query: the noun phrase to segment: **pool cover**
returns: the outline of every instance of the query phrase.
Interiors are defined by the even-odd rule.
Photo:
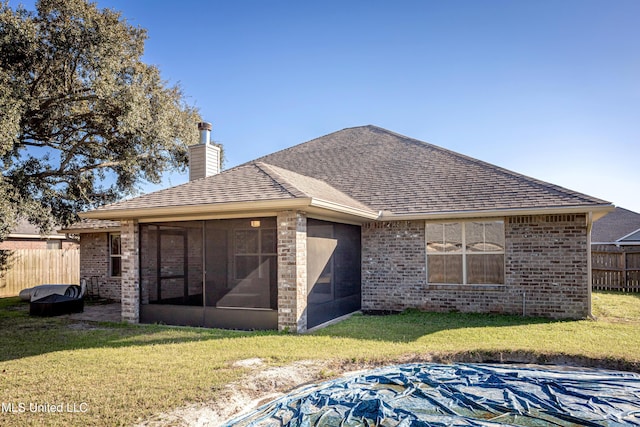
[[[369,371],[358,376],[330,381],[322,384],[304,387],[259,408],[254,412],[229,421],[224,425],[253,427],[280,426],[304,427],[321,426],[370,426],[401,427],[452,426],[640,426],[640,375],[632,373],[555,367],[470,364],[407,364]]]

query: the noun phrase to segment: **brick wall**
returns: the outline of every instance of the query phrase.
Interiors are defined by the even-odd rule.
[[[392,222],[378,222],[363,224],[362,229],[362,310],[385,310],[400,311],[409,307],[419,308],[423,307],[426,281],[425,252],[425,230],[424,221],[396,221]]]
[[[489,312],[520,314],[558,318],[583,318],[589,315],[588,259],[586,217],[582,215],[555,215],[510,217],[505,219],[505,285],[435,285],[426,283],[426,265],[424,221],[405,221],[369,223],[362,226],[362,310],[386,310],[399,311],[409,307],[429,311]]]
[[[47,249],[47,245],[46,240],[28,239],[9,239],[0,243],[0,250],[9,250],[32,249]]]
[[[520,313],[524,310],[527,315],[545,316],[557,318],[582,318],[590,315],[590,292],[588,264],[588,246],[586,217],[583,213],[571,215],[551,215],[511,217],[506,219],[505,224],[506,252],[505,273],[508,296],[505,311]]]
[[[306,231],[307,227],[306,215],[302,212],[290,211],[284,211],[277,214],[278,252],[278,328],[282,330],[287,328],[296,332],[304,332],[307,328],[306,304],[307,300],[307,280],[306,249],[307,239]]]
[[[47,249],[47,239],[28,239],[8,238],[6,241],[0,242],[0,250],[9,250],[32,249]],[[78,248],[78,242],[72,240],[52,239],[52,241],[61,242],[60,249],[71,249]]]
[[[110,277],[108,233],[82,233],[80,236],[80,278],[85,279],[89,288],[88,291],[93,294],[97,292],[100,297],[120,301],[121,299],[121,282],[119,277]]]

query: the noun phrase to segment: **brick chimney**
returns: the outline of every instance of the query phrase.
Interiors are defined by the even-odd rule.
[[[198,129],[200,133],[200,142],[196,145],[189,146],[189,180],[191,181],[217,174],[221,171],[220,158],[220,148],[210,143],[210,135],[212,127],[211,123],[206,122],[202,122],[198,124]]]

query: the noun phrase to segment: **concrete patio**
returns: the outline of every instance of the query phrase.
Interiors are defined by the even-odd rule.
[[[84,310],[82,313],[76,313],[68,315],[70,319],[74,320],[104,322],[119,322],[122,320],[121,315],[121,305],[118,301],[117,303],[99,304],[85,303]]]

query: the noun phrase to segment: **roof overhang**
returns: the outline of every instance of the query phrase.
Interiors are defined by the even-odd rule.
[[[275,216],[278,212],[286,210],[302,210],[308,213],[352,222],[365,222],[377,219],[381,215],[375,212],[331,202],[316,198],[296,198],[292,199],[265,200],[245,202],[236,202],[180,206],[172,206],[156,208],[105,209],[99,209],[78,214],[83,218],[94,219],[117,220],[135,219],[141,222],[176,221],[233,218],[256,216]]]
[[[465,210],[425,213],[398,214],[389,212],[383,212],[379,219],[385,221],[410,220],[434,220],[457,219],[484,218],[513,216],[534,215],[554,215],[561,214],[592,213],[594,221],[602,217],[613,210],[614,206],[610,204],[604,205],[573,206],[559,207],[518,208],[514,208],[483,210]]]
[[[68,234],[94,233],[111,232],[116,232],[120,231],[121,227],[119,226],[113,226],[91,227],[71,226],[58,231]]]
[[[466,210],[424,213],[399,214],[390,212],[377,212],[344,205],[316,198],[302,198],[223,203],[145,208],[111,209],[101,209],[80,213],[81,218],[111,220],[135,219],[141,222],[177,221],[232,218],[256,216],[275,216],[279,212],[285,210],[303,210],[309,214],[330,219],[337,219],[354,223],[362,223],[375,220],[390,221],[413,220],[443,220],[500,217],[530,215],[573,214],[591,212],[594,221],[613,210],[614,206],[610,204],[601,205],[527,208],[516,208],[481,210]],[[80,228],[76,230],[65,230],[65,232],[91,232],[96,230]]]

